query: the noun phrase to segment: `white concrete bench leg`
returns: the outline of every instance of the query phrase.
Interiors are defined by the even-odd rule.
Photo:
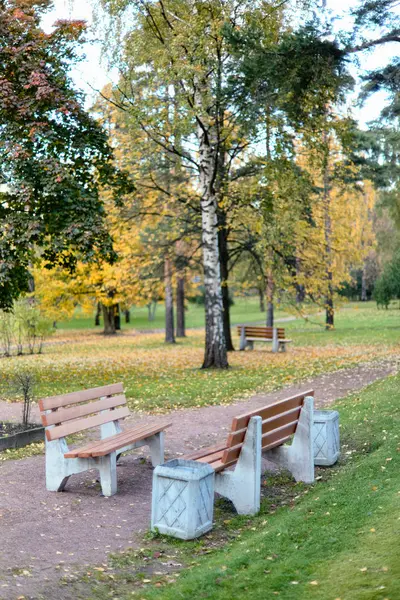
[[[146,440],[150,448],[151,456],[152,466],[155,467],[164,463],[164,432],[161,432]]]
[[[71,475],[80,473],[97,467],[94,459],[65,459],[64,455],[69,449],[64,437],[59,439],[52,441],[46,441],[46,489],[49,491],[62,491]]]
[[[239,349],[240,351],[244,351],[246,348],[246,344],[245,329],[243,325],[240,330],[240,345]]]
[[[273,331],[272,350],[273,353],[277,353],[279,350],[279,345],[280,347],[278,336],[278,330],[274,326]]]
[[[231,500],[239,514],[256,514],[260,509],[261,479],[261,452],[262,430],[262,419],[259,415],[250,419],[244,443],[241,450],[240,456],[234,471],[225,471],[216,474],[215,483],[215,491]]]
[[[100,480],[103,496],[111,496],[117,493],[117,483],[116,460],[116,452],[112,452],[111,454],[101,457],[97,458],[97,467],[99,471],[100,476]]]
[[[314,401],[313,397],[309,396],[304,399],[304,404],[301,411],[295,435],[291,446],[281,446],[273,449],[266,452],[266,457],[272,461],[288,469],[297,481],[302,481],[311,484],[314,480],[314,459],[313,436],[313,413]]]

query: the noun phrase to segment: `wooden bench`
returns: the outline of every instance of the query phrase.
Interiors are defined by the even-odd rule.
[[[259,511],[260,505],[261,465],[262,452],[266,452],[266,458],[288,469],[296,480],[310,483],[314,481],[314,460],[312,430],[313,418],[314,392],[311,390],[234,418],[232,422],[231,430],[226,441],[215,446],[202,449],[184,456],[185,459],[208,463],[213,467],[216,474],[215,483],[215,491],[231,500],[239,514],[254,514]],[[284,445],[293,437],[292,445]],[[233,471],[228,468],[235,467]]]
[[[280,350],[285,353],[287,344],[293,341],[285,337],[285,328],[268,327],[247,325],[238,325],[238,333],[240,336],[240,350],[244,350],[248,347],[253,350],[254,346],[254,342],[272,342],[272,351],[277,352]]]
[[[103,496],[111,496],[117,492],[116,462],[120,454],[126,451],[146,445],[150,447],[153,467],[164,462],[164,431],[171,423],[161,423],[157,425],[142,425],[122,430],[119,421],[129,416],[130,412],[127,406],[122,383],[118,383],[92,389],[46,398],[39,401],[42,422],[45,427],[46,449],[46,488],[51,491],[62,491],[71,475],[95,468],[99,470]],[[69,450],[65,437],[74,434],[99,426],[101,439],[88,443],[81,447]]]

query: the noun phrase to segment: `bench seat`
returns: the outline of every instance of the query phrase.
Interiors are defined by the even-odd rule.
[[[90,443],[82,447],[70,450],[64,454],[64,458],[85,458],[105,456],[111,452],[120,450],[127,446],[143,440],[163,431],[172,425],[170,423],[162,423],[157,426],[139,426],[130,428],[110,437]]]

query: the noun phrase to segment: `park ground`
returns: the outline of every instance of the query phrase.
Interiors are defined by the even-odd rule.
[[[308,323],[300,319],[284,322],[293,343],[286,354],[273,355],[268,345],[254,351],[230,354],[231,370],[204,372],[198,369],[202,358],[203,331],[194,329],[174,347],[164,345],[161,333],[139,333],[135,326],[108,340],[94,330],[62,325],[43,355],[1,359],[2,397],[0,419],[6,414],[14,418],[21,407],[6,384],[16,370],[24,368],[36,373],[38,397],[123,380],[134,419],[158,419],[158,413],[168,413],[174,422],[169,454],[176,456],[180,450],[205,445],[222,434],[240,401],[252,406],[309,385],[316,388],[319,406],[334,404],[341,414],[342,458],[336,468],[320,469],[314,486],[297,485],[285,474],[267,471],[264,477],[262,511],[256,518],[237,517],[228,502],[217,502],[215,530],[198,542],[176,542],[148,534],[151,470],[143,457],[126,456],[120,472],[120,493],[110,501],[100,497],[94,473],[71,484],[65,495],[48,494],[43,488],[43,444],[2,454],[0,465],[1,488],[0,509],[4,544],[0,561],[0,598],[141,598],[232,598],[242,595],[252,598],[378,600],[400,598],[400,476],[400,378],[397,374],[400,359],[399,308],[379,312],[373,305],[351,304],[339,310],[335,331],[325,332],[314,315]],[[12,522],[13,510],[23,522],[24,509],[33,530],[24,533],[22,523]],[[246,321],[261,319],[255,307],[253,320],[248,306]],[[24,534],[28,553],[18,557]],[[244,313],[233,316],[235,322],[243,322]],[[80,534],[87,542],[80,544]]]

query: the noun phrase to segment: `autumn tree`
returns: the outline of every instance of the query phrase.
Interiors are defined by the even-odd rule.
[[[109,259],[113,257],[111,240],[104,226],[104,210],[99,194],[99,184],[119,185],[122,181],[112,165],[110,148],[105,134],[95,120],[86,113],[82,106],[82,99],[73,87],[69,74],[70,67],[77,59],[76,49],[84,42],[84,22],[70,21],[58,21],[50,34],[45,33],[40,25],[41,15],[52,6],[51,0],[1,0],[0,5],[0,179],[2,186],[0,196],[0,213],[2,224],[0,234],[0,307],[9,308],[22,291],[28,290],[30,268],[35,259],[37,248],[48,262],[74,266],[78,249],[81,257],[89,260],[98,254]]]

